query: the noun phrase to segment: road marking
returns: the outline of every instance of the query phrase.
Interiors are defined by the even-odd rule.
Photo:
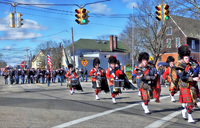
[[[180,114],[181,114],[181,110],[174,112],[166,116],[161,119],[156,121],[145,127],[146,128],[158,128],[159,127],[169,120],[170,120]]]
[[[138,103],[133,104],[123,107],[110,110],[100,113],[85,117],[71,121],[57,126],[51,127],[54,128],[62,128],[70,126],[76,124],[89,120],[95,118],[105,115],[118,111],[130,108],[141,104],[142,103],[144,102],[140,102]],[[165,97],[160,97],[160,99],[165,99],[171,97],[169,96],[163,96]],[[155,100],[152,100],[149,102],[153,101]]]
[[[145,127],[146,128],[157,128],[161,126],[166,122],[179,115],[179,113],[180,115],[182,110],[178,110],[178,111],[172,113],[166,116],[161,119],[156,121]],[[200,106],[200,102],[198,102],[197,105]]]

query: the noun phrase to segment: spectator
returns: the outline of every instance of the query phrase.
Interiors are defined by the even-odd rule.
[[[5,80],[5,84],[8,84],[8,76],[7,69],[6,68],[4,72],[3,73],[3,75]]]
[[[79,76],[80,81],[83,82],[84,81],[83,78],[83,69],[80,69],[79,72],[78,76]]]
[[[88,69],[84,68],[83,77],[84,75],[83,80],[85,76],[85,80],[87,83],[87,74],[88,76],[87,70]]]
[[[51,73],[48,68],[45,74],[46,76],[46,81],[48,82],[46,82],[49,88],[50,85],[51,75]]]
[[[56,75],[57,77],[57,71],[56,73],[55,69],[53,69],[52,74],[53,75],[52,79],[52,83],[55,83]]]

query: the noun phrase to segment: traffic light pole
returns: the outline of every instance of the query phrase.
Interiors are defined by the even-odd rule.
[[[133,19],[132,32],[132,72],[134,69],[134,44],[135,46],[134,41],[134,5],[133,8]]]

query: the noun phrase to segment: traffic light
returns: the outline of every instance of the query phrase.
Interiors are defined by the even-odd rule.
[[[10,26],[11,28],[15,28],[15,16],[13,12],[12,13],[11,12],[9,16],[10,18]]]
[[[82,23],[81,20],[81,8],[77,9],[74,11],[78,14],[74,15],[78,18],[75,20],[77,23],[77,24],[81,24]]]
[[[89,10],[88,12],[87,10],[83,8],[78,8],[80,9],[76,9],[75,12],[78,14],[75,15],[77,19],[74,21],[78,22],[76,23],[82,25],[88,24],[89,20],[88,19],[89,15],[88,17]]]
[[[157,11],[156,12],[157,15],[156,18],[159,22],[160,21],[162,20],[162,9],[160,4],[159,6],[157,6],[155,7]]]
[[[89,11],[85,10],[87,9],[82,8],[82,24],[85,24],[83,25],[88,24],[89,20],[88,19],[89,16],[88,15]]]
[[[165,21],[169,20],[169,5],[165,4],[164,5],[164,19]]]
[[[24,24],[20,22],[23,20],[23,19],[20,17],[24,15],[22,14],[17,12],[17,27],[19,28]]]

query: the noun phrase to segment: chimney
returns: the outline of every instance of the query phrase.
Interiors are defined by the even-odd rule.
[[[113,51],[113,35],[110,35],[110,50]]]
[[[114,49],[117,49],[117,36],[115,34],[114,39]]]

